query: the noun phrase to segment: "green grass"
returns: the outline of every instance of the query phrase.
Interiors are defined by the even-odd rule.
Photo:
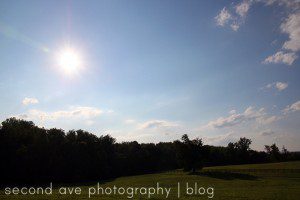
[[[102,187],[112,187],[115,185],[119,187],[155,187],[158,181],[162,187],[171,187],[171,191],[168,199],[177,199],[177,182],[181,183],[181,199],[208,199],[207,194],[203,195],[190,196],[185,194],[185,186],[186,182],[193,185],[196,181],[199,187],[214,187],[214,197],[211,199],[230,200],[234,199],[269,200],[295,200],[300,198],[300,161],[295,162],[276,163],[266,164],[240,165],[211,167],[206,168],[199,172],[192,175],[179,170],[162,173],[118,178],[100,185]],[[95,183],[87,183],[79,186],[82,190],[82,195],[59,195],[57,189],[53,189],[53,195],[49,196],[43,195],[5,195],[2,189],[0,193],[0,199],[84,199],[88,199],[88,187],[96,187]],[[127,199],[126,195],[113,196],[96,195],[89,199]],[[132,199],[149,199],[144,195],[137,195]],[[150,199],[166,199],[165,196],[157,195]],[[76,186],[68,186],[71,187],[78,187]],[[57,185],[53,186],[62,187]]]

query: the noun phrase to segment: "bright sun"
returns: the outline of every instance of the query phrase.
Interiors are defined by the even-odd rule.
[[[58,53],[58,62],[59,66],[65,73],[69,74],[73,74],[77,72],[80,68],[82,64],[81,59],[79,55],[74,49],[70,48],[67,48]]]

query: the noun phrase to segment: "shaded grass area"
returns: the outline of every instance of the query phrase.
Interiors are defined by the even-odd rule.
[[[157,182],[163,187],[171,187],[171,191],[168,199],[178,199],[177,186],[178,181],[181,186],[181,194],[180,199],[209,199],[207,194],[201,195],[186,195],[186,182],[192,187],[196,182],[199,187],[214,187],[214,195],[213,199],[227,200],[236,199],[263,200],[294,200],[299,199],[300,193],[300,161],[298,162],[272,163],[268,164],[246,165],[223,166],[204,168],[202,171],[194,173],[187,173],[180,170],[161,173],[117,178],[117,179],[105,182],[99,180],[101,187],[113,187],[114,185],[118,187],[155,187]],[[2,189],[0,193],[0,199],[87,199],[128,199],[126,195],[95,195],[90,198],[88,196],[88,188],[95,187],[97,183],[81,183],[68,185],[68,187],[75,187],[80,186],[82,193],[81,195],[59,195],[57,187],[63,186],[53,183],[55,188],[52,196],[38,195],[5,195]],[[132,199],[148,199],[147,195],[137,195]],[[150,199],[167,199],[163,195],[155,195]]]
[[[255,180],[259,177],[253,175],[240,173],[227,171],[206,171],[202,172],[191,173],[188,175],[193,175],[204,176],[218,179],[229,180],[233,180],[237,179],[244,180]]]

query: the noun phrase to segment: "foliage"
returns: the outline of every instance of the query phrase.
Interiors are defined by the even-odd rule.
[[[0,182],[5,183],[36,183],[53,181],[58,182],[71,182],[78,181],[108,179],[122,176],[142,174],[171,170],[182,168],[188,171],[194,172],[205,166],[234,164],[247,163],[260,163],[279,160],[294,160],[299,159],[299,154],[288,152],[285,148],[281,154],[275,144],[267,147],[267,153],[263,152],[258,152],[250,149],[251,140],[242,137],[237,143],[229,143],[227,147],[219,147],[204,145],[201,139],[197,138],[191,140],[186,134],[182,136],[181,141],[153,144],[141,144],[135,141],[129,142],[116,143],[115,139],[108,135],[97,136],[83,130],[71,130],[67,132],[63,130],[54,128],[50,129],[42,128],[35,126],[33,122],[12,118],[2,122],[0,129],[0,154],[1,158],[0,173]]]

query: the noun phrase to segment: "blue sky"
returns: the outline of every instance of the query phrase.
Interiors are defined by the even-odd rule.
[[[109,134],[121,141],[157,142],[178,140],[182,134],[186,133],[193,137],[201,137],[206,144],[224,145],[243,136],[253,139],[252,149],[263,149],[263,145],[276,142],[280,146],[284,145],[291,150],[300,150],[299,122],[300,118],[300,71],[298,58],[300,49],[300,4],[298,0],[188,1],[117,1],[113,0],[101,1],[70,1],[0,1],[0,8],[0,121],[12,116],[34,121],[37,125],[49,128],[58,127],[67,130],[79,128],[90,131],[96,135]],[[72,49],[80,59],[80,65],[73,74],[66,73],[60,65],[57,58],[66,47]]]

